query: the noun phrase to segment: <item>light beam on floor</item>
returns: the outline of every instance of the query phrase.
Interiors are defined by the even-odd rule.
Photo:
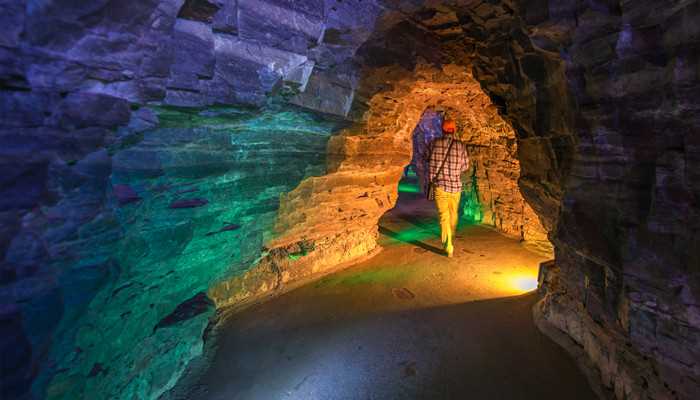
[[[517,275],[512,275],[508,277],[508,282],[512,289],[522,293],[526,293],[537,289],[538,284],[537,275],[531,275],[519,274]]]

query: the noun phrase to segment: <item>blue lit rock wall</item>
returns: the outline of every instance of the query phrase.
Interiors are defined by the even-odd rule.
[[[73,165],[66,164],[50,180],[50,184],[70,186],[59,203],[43,208],[46,230],[40,237],[41,242],[53,244],[60,257],[46,257],[44,270],[50,270],[52,282],[33,290],[47,289],[48,295],[33,297],[24,312],[24,326],[34,349],[53,342],[46,359],[38,360],[44,368],[35,389],[38,396],[46,387],[49,398],[151,398],[172,384],[187,362],[201,350],[203,332],[214,310],[204,293],[215,280],[242,273],[258,257],[275,217],[280,194],[292,189],[306,176],[325,174],[325,147],[330,134],[338,128],[336,123],[297,109],[274,107],[262,110],[218,107],[203,111],[183,109],[141,109],[135,112],[159,126],[139,133],[132,129],[119,129],[115,145],[95,152]],[[26,250],[30,243],[15,239],[10,248],[10,255]],[[80,218],[83,223],[76,227],[70,217]]]
[[[214,280],[242,272],[258,255],[274,217],[280,193],[293,189],[304,177],[325,172],[325,142],[336,125],[295,108],[270,105],[270,96],[277,94],[308,109],[343,115],[348,112],[356,76],[346,63],[371,30],[367,27],[345,35],[346,27],[372,26],[375,3],[328,5],[324,2],[168,0],[101,0],[83,3],[69,0],[11,1],[0,2],[0,312],[1,394],[13,398],[25,398],[31,385],[36,397],[64,398],[149,398],[166,388],[198,348],[211,308],[203,293]],[[325,28],[338,30],[332,45],[323,42]],[[263,109],[225,108],[225,104],[243,104]],[[365,14],[360,18],[347,18],[348,14]]]

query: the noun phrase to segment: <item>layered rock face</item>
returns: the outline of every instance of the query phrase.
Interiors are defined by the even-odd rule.
[[[691,134],[698,126],[696,94],[698,86],[697,32],[692,20],[697,18],[698,2],[610,3],[543,3],[536,7],[522,5],[520,19],[513,5],[472,2],[476,7],[460,16],[463,31],[485,41],[477,45],[476,75],[497,104],[502,100],[501,111],[513,125],[519,138],[519,156],[523,172],[521,189],[552,233],[557,265],[546,275],[551,283],[539,310],[545,318],[570,336],[597,369],[607,395],[619,398],[696,398],[700,390],[698,384],[699,348],[697,251],[698,201],[696,165],[698,152]],[[561,201],[561,213],[554,225],[538,205],[548,192]],[[522,42],[521,32],[529,34],[532,45]],[[565,63],[559,65],[551,55],[558,54]],[[511,37],[498,36],[506,26]],[[527,176],[539,170],[538,181]],[[517,60],[516,67],[506,61]]]
[[[513,130],[500,116],[469,71],[463,66],[449,64],[439,67],[422,64],[409,71],[395,66],[379,68],[367,74],[363,89],[375,91],[384,82],[391,82],[391,88],[371,95],[364,119],[331,138],[328,148],[330,174],[305,179],[297,188],[283,196],[275,228],[277,235],[265,245],[271,250],[270,255],[245,275],[225,281],[211,289],[209,294],[219,306],[238,305],[283,290],[287,290],[300,282],[330,271],[339,265],[365,255],[376,247],[377,224],[382,215],[395,205],[399,179],[412,157],[412,134],[426,108],[439,108],[458,119],[461,139],[470,144],[473,166],[469,173],[473,178],[465,196],[473,195],[478,198],[480,214],[478,221],[494,226],[503,232],[530,242],[545,252],[551,251],[545,232],[538,218],[524,200],[518,187],[520,168],[515,156],[516,146]]]
[[[544,276],[546,292],[538,313],[577,345],[610,395],[618,398],[693,399],[700,393],[700,259],[698,255],[700,163],[698,92],[698,1],[513,1],[221,0],[100,1],[83,4],[61,0],[30,2],[19,0],[0,3],[1,164],[0,199],[2,278],[2,391],[18,398],[48,395],[53,398],[154,398],[168,388],[198,349],[212,307],[204,292],[219,306],[240,303],[274,293],[374,251],[378,218],[395,203],[398,179],[411,158],[411,133],[426,108],[444,109],[459,114],[472,143],[477,190],[487,221],[528,240],[541,241],[544,228],[555,247],[556,263]],[[344,117],[353,124],[345,125],[277,102]]]
[[[552,248],[548,240],[546,231],[532,208],[524,199],[518,185],[521,170],[517,155],[517,142],[515,133],[511,126],[502,119],[488,97],[482,92],[480,87],[475,86],[474,91],[468,95],[470,112],[457,112],[457,120],[461,122],[460,139],[468,144],[470,159],[472,166],[468,173],[471,177],[471,186],[467,186],[464,195],[478,200],[479,209],[465,209],[466,217],[471,216],[473,220],[495,227],[505,234],[519,238],[543,253],[551,254]]]
[[[195,107],[217,103],[254,103],[259,106],[270,88],[309,78],[294,71],[308,59],[281,48],[263,48],[262,56],[249,55],[247,45],[227,27],[238,13],[229,2],[212,5],[204,15],[198,2],[102,2],[79,6],[57,1],[26,5],[21,2],[3,4],[2,70],[2,248],[2,394],[15,398],[27,397],[32,384],[35,397],[66,398],[152,398],[171,386],[188,361],[201,349],[202,334],[214,309],[202,294],[216,280],[245,271],[258,257],[273,224],[280,194],[294,188],[303,178],[325,173],[325,144],[338,123],[289,106],[265,105],[263,110],[239,107]]]
[[[566,37],[567,71],[570,90],[576,96],[578,116],[574,125],[579,140],[570,178],[566,185],[561,217],[554,237],[559,277],[542,304],[543,315],[565,332],[569,333],[600,369],[603,383],[619,398],[691,399],[700,395],[700,320],[698,266],[698,199],[700,183],[697,172],[699,149],[694,133],[700,124],[697,98],[699,85],[697,20],[700,12],[698,2],[629,2],[581,9],[562,8],[559,14],[548,18],[556,20],[559,28],[577,23]],[[530,16],[535,21],[547,18],[541,14]]]
[[[186,363],[201,349],[202,333],[214,309],[203,294],[215,280],[243,272],[257,259],[273,224],[280,193],[293,189],[302,178],[326,173],[325,147],[330,134],[339,129],[337,122],[288,105],[267,104],[272,91],[296,103],[304,103],[304,89],[326,84],[314,73],[309,44],[314,42],[322,53],[319,3],[311,7],[261,9],[258,1],[218,2],[174,0],[170,1],[100,1],[85,5],[67,1],[26,2],[13,1],[0,4],[2,20],[0,79],[2,195],[0,200],[2,277],[2,394],[15,398],[34,397],[67,398],[153,398],[173,384]],[[295,23],[284,30],[285,41],[268,33],[280,33],[277,24],[261,26],[259,12],[264,11],[267,22],[294,17]],[[342,114],[344,110],[325,103],[315,108]],[[212,106],[236,103],[236,107]]]
[[[215,308],[203,294],[216,280],[245,271],[259,256],[263,243],[270,236],[281,194],[294,188],[303,178],[326,173],[324,149],[337,123],[291,107],[262,110],[221,107],[204,111],[166,108],[142,108],[134,112],[157,125],[139,133],[124,128],[117,133],[126,135],[106,150],[98,150],[72,165],[57,156],[65,147],[43,147],[38,154],[58,158],[48,165],[54,170],[46,179],[46,186],[59,188],[57,203],[43,197],[42,207],[24,212],[24,224],[9,242],[6,266],[27,272],[10,278],[3,288],[3,297],[16,302],[16,308],[7,310],[22,322],[13,331],[15,335],[26,335],[27,347],[13,358],[18,361],[50,362],[43,373],[53,375],[48,382],[43,374],[35,384],[36,390],[46,390],[49,398],[144,398],[156,396],[174,382],[186,362],[201,351],[202,335]],[[8,350],[18,337],[8,337],[5,342]],[[30,252],[37,240],[47,244]],[[19,377],[29,373],[21,368],[13,372]],[[48,343],[52,343],[44,355],[39,351]]]

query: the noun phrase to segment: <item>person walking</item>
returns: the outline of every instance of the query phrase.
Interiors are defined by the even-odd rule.
[[[454,252],[453,238],[455,234],[459,215],[459,205],[462,189],[461,174],[469,168],[469,161],[466,144],[456,139],[456,124],[454,120],[447,119],[442,123],[443,136],[434,140],[430,145],[427,154],[428,174],[428,185],[434,184],[434,199],[438,213],[443,247],[448,257],[452,257]]]

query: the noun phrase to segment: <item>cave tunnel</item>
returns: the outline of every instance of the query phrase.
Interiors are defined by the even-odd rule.
[[[558,399],[700,399],[700,42],[700,2],[696,0],[623,1],[419,0],[11,0],[0,2],[0,121],[0,365],[1,399]],[[434,205],[423,194],[421,156],[447,116],[455,120],[471,164],[464,174],[455,257],[444,257]]]

